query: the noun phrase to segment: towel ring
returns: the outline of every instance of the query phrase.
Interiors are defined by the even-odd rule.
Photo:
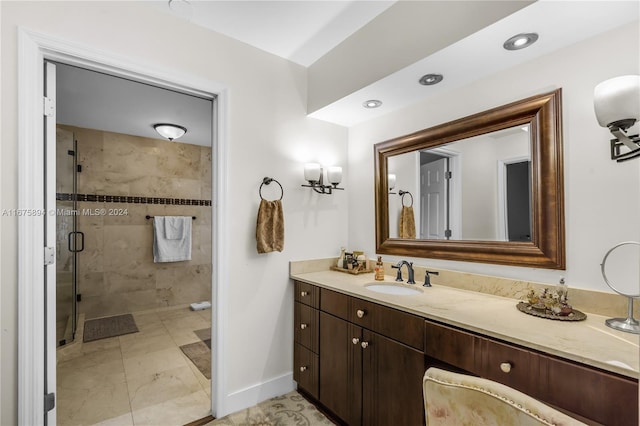
[[[281,195],[279,199],[280,200],[282,200],[284,193],[282,185],[275,179],[268,177],[264,177],[259,189],[259,194],[261,199],[264,200],[266,199],[263,197],[261,192],[263,185],[268,185],[272,182],[273,182],[277,183],[281,190]]]
[[[412,207],[413,205],[413,198],[412,194],[408,191],[399,190],[399,194],[402,198],[401,202],[402,202],[403,207]],[[404,196],[408,194],[410,197],[411,201],[410,205],[406,206],[404,203]]]

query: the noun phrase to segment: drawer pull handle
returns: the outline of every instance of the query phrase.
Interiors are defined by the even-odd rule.
[[[356,314],[358,318],[363,318],[365,315],[365,311],[363,310],[357,310]]]
[[[502,372],[507,373],[508,373],[511,371],[512,365],[508,362],[504,362],[500,364],[500,368]]]
[[[303,291],[300,293],[301,297],[306,297],[309,293],[305,291]]]
[[[361,343],[361,347],[364,349],[366,349],[369,345],[369,343],[365,341],[364,341]]]
[[[355,337],[352,339],[352,343],[355,345],[356,345],[360,342],[359,338]]]
[[[303,323],[301,323],[300,326],[301,329],[303,330],[307,328],[308,326],[307,324]]]
[[[305,366],[301,366],[300,369],[301,372],[303,372],[307,370],[307,367]]]

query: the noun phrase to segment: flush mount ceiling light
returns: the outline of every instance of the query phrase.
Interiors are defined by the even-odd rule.
[[[363,103],[363,107],[371,109],[380,107],[382,104],[383,103],[379,100],[368,100]]]
[[[172,141],[184,135],[188,131],[185,127],[173,124],[163,123],[158,123],[153,126],[156,131],[163,137],[171,141]]]
[[[525,48],[531,45],[537,41],[539,37],[537,33],[521,33],[510,38],[504,42],[503,47],[507,50],[517,50]]]
[[[442,81],[443,79],[443,75],[439,74],[426,74],[419,79],[419,83],[423,85],[434,85]]]

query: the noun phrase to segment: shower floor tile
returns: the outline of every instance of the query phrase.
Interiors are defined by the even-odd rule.
[[[154,424],[171,425],[182,425],[210,414],[210,392],[211,384],[180,350],[178,346],[200,340],[194,331],[210,326],[211,310],[193,312],[187,307],[171,308],[133,313],[140,332],[87,343],[76,342],[59,350],[57,364],[57,424],[61,426],[82,425],[130,425],[134,426]]]

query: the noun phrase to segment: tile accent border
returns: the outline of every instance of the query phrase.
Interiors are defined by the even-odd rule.
[[[176,198],[149,197],[137,196],[106,195],[90,194],[77,194],[65,193],[56,193],[56,201],[73,201],[96,202],[130,203],[139,204],[153,204],[178,205],[211,206],[211,200],[186,199]]]

